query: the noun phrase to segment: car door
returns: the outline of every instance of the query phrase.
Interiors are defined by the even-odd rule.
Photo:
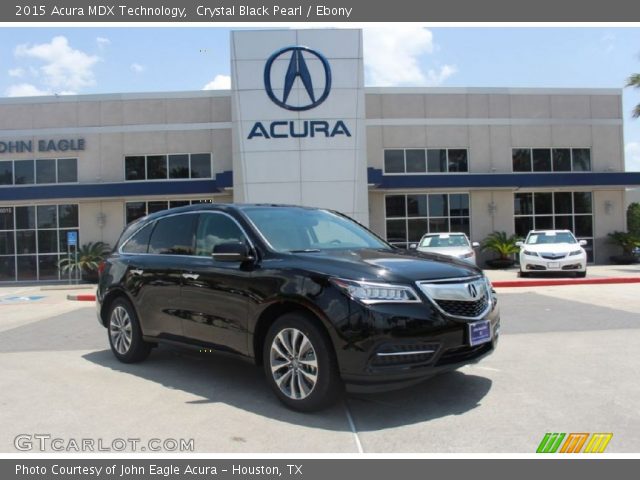
[[[228,350],[243,354],[247,354],[247,318],[252,272],[252,266],[239,262],[224,262],[214,260],[211,255],[215,246],[223,243],[240,242],[250,245],[249,240],[240,226],[229,214],[217,211],[200,212],[197,226],[195,255],[186,259],[184,264],[181,306],[184,314],[182,320],[184,335],[196,343],[213,348]]]
[[[146,254],[135,256],[129,263],[128,268],[131,281],[139,284],[136,300],[137,311],[142,325],[143,333],[146,335],[177,339],[183,336],[181,314],[179,306],[182,282],[182,270],[184,258],[193,254],[197,214],[185,213],[162,217],[156,221],[151,234]]]

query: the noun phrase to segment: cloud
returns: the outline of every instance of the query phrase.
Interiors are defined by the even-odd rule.
[[[98,56],[91,55],[71,47],[66,37],[62,36],[56,36],[48,43],[30,45],[26,44],[18,45],[14,53],[17,58],[33,59],[45,63],[37,69],[41,75],[41,80],[46,88],[58,93],[78,90],[96,84],[93,68],[99,60]]]
[[[454,65],[444,65],[437,70],[431,69],[427,72],[426,82],[428,86],[436,86],[441,84],[445,82],[449,77],[457,72],[457,67]]]
[[[20,84],[12,85],[7,88],[6,93],[7,98],[8,97],[40,96],[49,95],[53,94],[49,91],[41,90],[37,87],[31,84],[25,83]]]
[[[431,31],[421,26],[405,25],[397,26],[392,25],[370,28],[365,28],[363,32],[364,44],[364,57],[367,85],[380,86],[409,85],[426,86],[439,85],[458,70],[454,65],[445,65],[437,69],[431,69],[425,72],[421,64],[421,57],[434,52],[436,48]]]
[[[202,90],[208,90],[231,89],[231,80],[230,76],[218,74],[215,78],[204,86]]]
[[[98,36],[100,37],[96,37],[96,44],[97,42],[99,48],[102,49],[106,48],[107,46],[111,44],[111,42],[109,38]]]
[[[626,169],[628,171],[640,171],[640,142],[629,142],[625,145],[625,149]]]
[[[132,63],[130,67],[131,70],[136,73],[141,73],[146,70],[146,67],[138,63]]]
[[[611,53],[614,49],[615,47],[616,37],[614,34],[610,33],[605,33],[607,34],[602,35],[600,39],[601,42],[604,48],[606,53]]]
[[[17,68],[13,68],[8,70],[8,75],[12,77],[19,78],[24,76],[25,72],[24,68],[18,67]]]

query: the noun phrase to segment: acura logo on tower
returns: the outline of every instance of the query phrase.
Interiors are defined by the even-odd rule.
[[[294,111],[302,111],[311,109],[319,105],[326,100],[330,92],[331,86],[331,72],[329,64],[326,58],[316,51],[304,46],[291,46],[279,50],[270,56],[266,63],[264,71],[264,82],[266,93],[273,102],[283,108]],[[290,60],[284,78],[272,78],[277,71],[274,67],[274,63],[281,58]],[[291,93],[297,78],[304,88],[298,101],[293,100]],[[324,73],[323,77],[317,73],[318,68],[310,70],[307,62],[311,62],[318,59]],[[316,98],[316,92],[321,89],[322,93]],[[274,83],[278,92],[274,92]],[[290,57],[286,56],[291,52]],[[310,72],[314,71],[315,76]]]

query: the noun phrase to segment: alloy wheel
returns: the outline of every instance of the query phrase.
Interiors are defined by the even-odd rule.
[[[296,400],[301,400],[307,397],[312,392],[316,385],[318,377],[318,363],[315,350],[309,338],[301,331],[295,328],[284,328],[273,339],[270,352],[270,365],[272,375],[281,392],[291,399]]]
[[[109,330],[113,346],[120,355],[125,355],[128,351],[132,342],[132,325],[130,316],[126,309],[119,305],[111,312],[110,325]]]

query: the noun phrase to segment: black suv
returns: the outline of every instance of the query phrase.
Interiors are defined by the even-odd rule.
[[[438,373],[476,361],[494,350],[500,330],[496,295],[488,280],[477,267],[439,255],[412,252],[393,247],[356,222],[336,212],[295,206],[202,204],[155,213],[126,227],[111,256],[102,264],[97,296],[98,320],[106,327],[113,354],[124,363],[144,360],[156,344],[163,341],[234,352],[264,366],[268,382],[280,400],[293,409],[308,411],[322,408],[336,399],[344,382],[350,391],[380,391],[406,386]]]

